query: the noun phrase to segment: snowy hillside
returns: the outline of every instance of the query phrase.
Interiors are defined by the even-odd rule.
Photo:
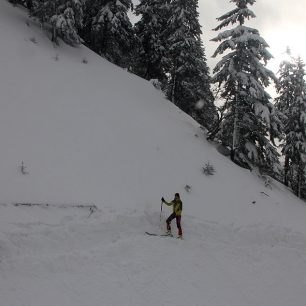
[[[21,9],[12,7],[6,0],[0,0],[0,204],[0,306],[32,306],[137,305],[282,306],[300,306],[306,304],[306,205],[275,181],[267,188],[257,174],[237,167],[207,142],[199,125],[164,98],[162,94],[149,83],[107,62],[84,47],[74,48],[63,45],[55,48],[42,31],[27,16]],[[184,240],[143,235],[145,231],[161,233],[160,212],[160,198],[172,199],[175,192],[180,192],[184,204],[183,219]],[[207,161],[215,167],[216,174],[207,178],[201,169]],[[45,206],[14,206],[15,203],[41,203]],[[163,207],[162,224],[171,209]],[[191,192],[186,192],[185,185],[191,186]],[[91,211],[86,205],[98,208]]]

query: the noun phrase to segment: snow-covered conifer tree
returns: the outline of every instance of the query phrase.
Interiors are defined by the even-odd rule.
[[[294,102],[296,93],[296,82],[297,84],[296,76],[297,78],[296,71],[297,67],[296,65],[296,61],[291,55],[289,47],[286,52],[288,59],[281,62],[279,72],[278,71],[279,76],[279,80],[277,86],[277,90],[278,96],[275,100],[275,105],[279,111],[280,111],[286,116],[282,119],[285,123],[290,113],[290,109],[289,111],[290,105]]]
[[[130,61],[133,50],[134,38],[133,28],[127,13],[132,8],[132,4],[131,0],[98,0],[94,1],[90,0],[86,4],[86,19],[85,24],[86,28],[85,41],[90,48],[110,61],[122,67],[127,67],[130,65]]]
[[[92,26],[94,16],[95,17],[106,2],[106,0],[85,0],[84,2],[83,9],[84,15],[83,22],[83,26],[81,30],[81,36],[84,41],[84,44],[88,47],[94,50],[93,46],[94,36]]]
[[[306,158],[306,98],[305,65],[300,58],[296,59],[292,58],[288,61],[281,63],[280,70],[280,81],[277,90],[279,94],[276,100],[276,107],[282,111],[286,115],[285,126],[285,134],[286,136],[282,151],[285,157],[284,176],[284,182],[287,186],[290,184],[295,194],[300,197],[306,197],[306,191],[305,186],[306,180],[305,176]]]
[[[79,32],[82,26],[83,13],[82,2],[81,0],[55,0],[51,1],[45,0],[34,0],[31,15],[38,18],[41,24],[45,24],[51,26],[52,36],[52,41],[58,43],[58,37],[62,38],[65,42],[72,45],[79,44],[82,42],[80,37]]]
[[[223,107],[226,114],[223,121],[220,136],[224,144],[231,147],[232,159],[248,167],[255,165],[265,169],[268,167],[272,169],[277,166],[278,158],[278,154],[275,148],[270,143],[269,138],[275,136],[277,123],[273,120],[273,108],[269,102],[270,96],[265,89],[272,80],[276,81],[275,75],[269,70],[265,66],[267,62],[273,56],[267,51],[268,45],[260,35],[258,30],[244,25],[245,21],[256,16],[248,7],[254,4],[256,0],[230,0],[236,4],[236,8],[217,19],[221,23],[213,30],[218,31],[231,25],[237,24],[234,28],[225,30],[212,40],[220,43],[213,56],[224,55],[214,69],[213,83],[217,83],[222,89],[222,96],[226,101]]]
[[[167,55],[171,64],[168,71],[169,79],[167,86],[167,96],[170,100],[184,111],[194,117],[207,127],[211,125],[213,118],[216,113],[216,110],[213,104],[213,96],[210,89],[210,78],[203,45],[201,38],[201,27],[199,21],[198,4],[198,0],[172,0],[169,7],[171,14],[168,21],[164,35],[167,42]],[[202,107],[196,107],[197,103],[201,100]]]
[[[135,24],[134,28],[135,34],[139,42],[139,47],[137,51],[133,72],[148,80],[153,79],[157,79],[164,84],[167,78],[166,75],[167,59],[165,55],[167,49],[165,40],[163,38],[163,33],[164,33],[169,15],[169,1],[161,0],[141,0],[139,4],[136,6],[135,11],[136,16],[141,16],[140,20]]]

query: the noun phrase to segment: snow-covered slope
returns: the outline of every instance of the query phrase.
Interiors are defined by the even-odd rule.
[[[235,166],[207,142],[199,125],[169,102],[149,83],[105,61],[84,47],[72,48],[64,45],[55,48],[42,31],[19,8],[14,8],[5,0],[0,0],[0,204],[0,306],[43,305],[83,306],[88,305],[206,305],[215,306],[236,305],[299,306],[305,304],[306,270],[306,206],[277,182],[272,182],[270,190],[256,174]],[[145,231],[161,232],[160,198],[172,199],[174,192],[180,192],[184,203],[183,226],[185,241],[168,238],[144,236]],[[202,166],[209,161],[217,171],[214,176],[206,177],[202,172]],[[16,207],[12,203],[42,203],[51,205],[40,207]],[[92,213],[86,208],[76,206],[81,204],[97,205],[98,210]],[[170,209],[163,207],[162,224]],[[192,188],[190,194],[183,189],[187,184]],[[23,174],[20,167],[23,161],[27,174]]]

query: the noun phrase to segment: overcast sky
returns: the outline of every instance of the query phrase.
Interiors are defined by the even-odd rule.
[[[269,52],[274,56],[274,60],[270,61],[269,68],[276,73],[278,69],[279,63],[284,57],[284,52],[288,45],[291,49],[293,55],[300,55],[306,62],[306,0],[258,0],[251,8],[257,17],[251,21],[247,21],[245,25],[258,29],[261,35],[270,46]],[[217,43],[208,41],[217,35],[218,32],[210,31],[218,25],[216,18],[235,8],[235,5],[228,0],[199,0],[200,14],[200,20],[202,27],[204,44],[206,49],[206,54],[209,66],[213,68],[216,62],[211,56],[217,47]]]

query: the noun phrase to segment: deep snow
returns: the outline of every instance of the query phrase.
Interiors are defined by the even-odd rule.
[[[21,8],[14,8],[5,0],[0,0],[0,196],[0,306],[32,306],[137,305],[282,306],[300,306],[306,303],[306,205],[289,192],[279,183],[272,181],[270,190],[258,175],[238,167],[217,152],[216,148],[205,140],[205,136],[199,125],[164,98],[162,94],[149,83],[105,61],[84,47],[74,48],[63,45],[55,48],[38,26],[29,19]],[[183,224],[184,240],[143,235],[145,231],[160,232],[165,219],[170,210],[164,207],[160,224],[160,197],[171,199],[175,192],[180,192],[184,203]],[[203,176],[202,167],[208,162],[215,166],[216,174],[210,177]],[[48,207],[15,207],[13,203],[51,203]],[[99,209],[91,214],[88,208],[74,208],[72,204],[95,204]],[[22,174],[20,167],[23,160],[28,174]],[[187,184],[192,188],[190,194],[183,189]]]

